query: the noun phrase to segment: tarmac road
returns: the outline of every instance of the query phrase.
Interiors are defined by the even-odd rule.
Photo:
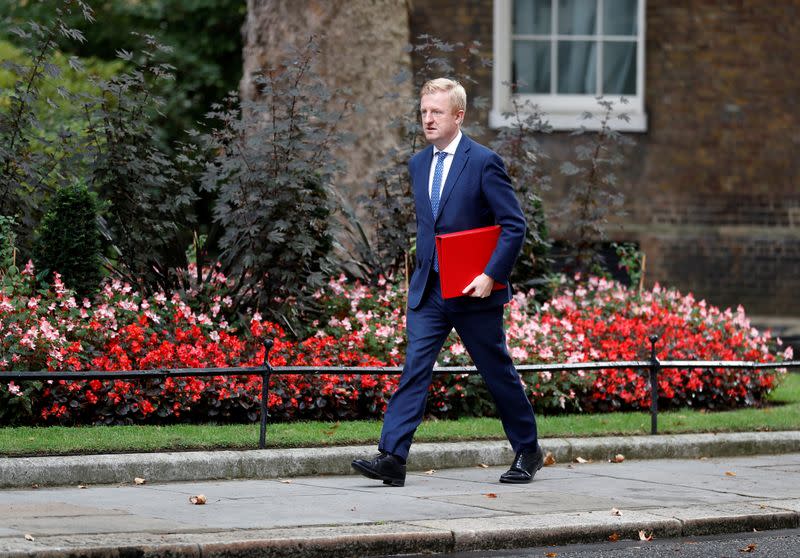
[[[654,540],[649,542],[631,541],[608,542],[592,544],[529,548],[506,551],[487,551],[440,554],[436,558],[742,558],[747,556],[777,558],[797,558],[800,554],[800,528],[789,530],[763,531],[746,534],[735,534],[660,540]],[[403,558],[431,558],[431,555],[407,556]]]

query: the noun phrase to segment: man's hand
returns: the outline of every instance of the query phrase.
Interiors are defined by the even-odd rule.
[[[494,279],[483,273],[473,279],[473,281],[461,292],[465,295],[478,298],[486,298],[491,294],[494,283]]]

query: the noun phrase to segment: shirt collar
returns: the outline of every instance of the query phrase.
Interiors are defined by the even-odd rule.
[[[454,155],[456,151],[458,145],[463,135],[461,131],[459,130],[456,136],[453,141],[449,144],[442,150],[437,149],[434,145],[434,152],[433,150],[434,159],[440,151],[444,151],[450,155]]]

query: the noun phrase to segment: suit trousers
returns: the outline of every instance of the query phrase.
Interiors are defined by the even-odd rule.
[[[405,364],[398,387],[390,400],[386,411],[378,449],[407,459],[414,434],[423,417],[434,364],[439,353],[451,330],[455,329],[485,382],[496,404],[505,433],[514,451],[537,448],[538,439],[537,430],[533,409],[526,395],[519,376],[507,351],[503,317],[503,306],[474,312],[456,312],[445,309],[437,274],[431,273],[426,297],[416,310],[408,309],[407,320],[408,345]]]

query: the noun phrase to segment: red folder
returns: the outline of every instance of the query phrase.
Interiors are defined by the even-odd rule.
[[[483,272],[495,249],[501,230],[500,225],[486,227],[439,235],[436,236],[436,248],[438,257],[440,282],[443,299],[465,296],[463,291],[472,280]],[[505,288],[504,284],[495,283],[492,290],[500,290]]]

